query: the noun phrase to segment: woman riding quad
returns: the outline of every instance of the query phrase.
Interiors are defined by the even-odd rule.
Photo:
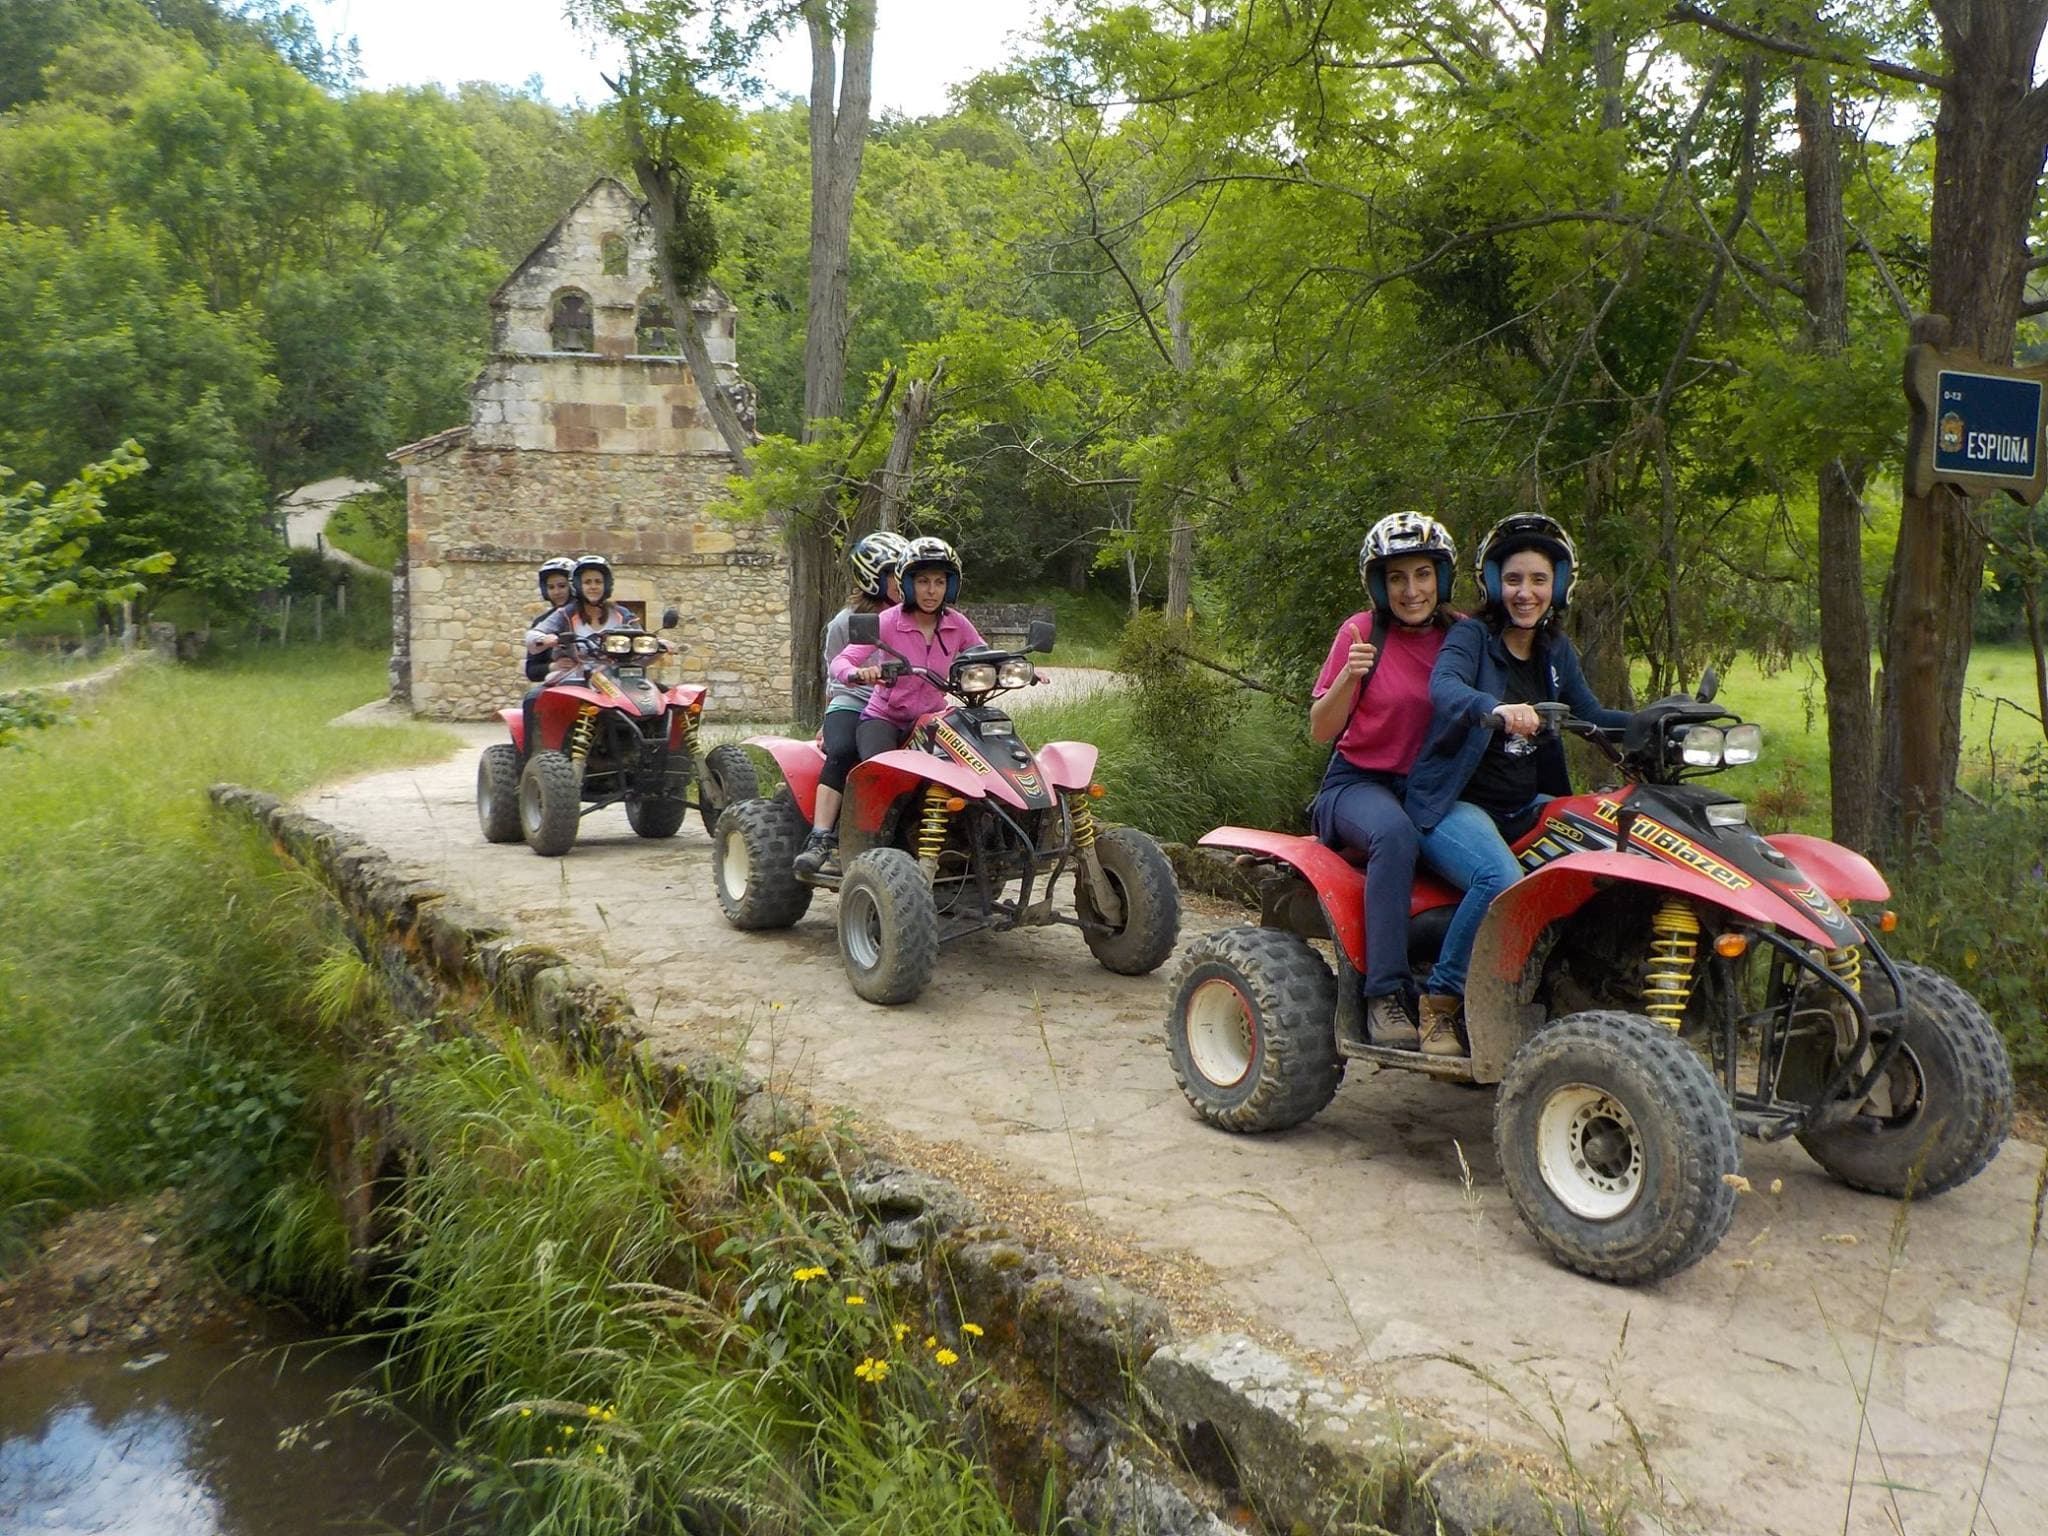
[[[529,619],[529,629],[567,605],[571,599],[576,562],[573,557],[551,557],[538,565],[537,586],[545,607]],[[537,684],[544,682],[553,660],[548,650],[534,650],[529,647],[524,666],[527,681]]]
[[[1370,1043],[1414,1050],[1421,1042],[1408,1003],[1408,933],[1413,874],[1421,837],[1401,803],[1408,777],[1430,725],[1430,675],[1455,617],[1449,604],[1457,553],[1449,532],[1433,518],[1407,510],[1382,518],[1370,529],[1359,551],[1359,571],[1370,605],[1341,624],[1319,677],[1309,712],[1310,733],[1316,740],[1336,743],[1311,810],[1311,830],[1326,846],[1366,856],[1367,869],[1365,904],[1367,970],[1361,981]]]
[[[608,630],[637,627],[638,622],[630,611],[610,601],[613,590],[613,573],[608,561],[600,555],[584,555],[574,560],[570,578],[575,600],[539,620],[525,633],[529,654],[553,657],[542,686],[552,685],[582,670],[582,662],[572,650],[564,654],[556,649],[564,638],[580,638]],[[534,739],[534,705],[540,689],[529,692],[523,704],[524,736],[530,753]],[[660,644],[664,651],[672,648],[665,639]]]
[[[1537,749],[1542,720],[1531,704],[1563,700],[1578,717],[1603,726],[1622,727],[1631,716],[1602,707],[1586,684],[1577,653],[1557,623],[1568,602],[1576,564],[1572,542],[1558,522],[1542,514],[1517,514],[1497,523],[1480,545],[1477,567],[1484,605],[1479,616],[1458,621],[1446,637],[1429,682],[1433,716],[1426,742],[1408,777],[1405,805],[1421,835],[1420,857],[1434,872],[1466,892],[1449,925],[1420,1001],[1422,1050],[1434,1054],[1464,1055],[1457,1033],[1472,948],[1489,905],[1522,872],[1507,843],[1531,827],[1543,802],[1571,792],[1561,747],[1554,739]]]
[[[964,651],[986,645],[975,626],[955,608],[963,575],[960,557],[945,540],[927,536],[911,540],[896,569],[902,595],[899,604],[882,612],[879,623],[881,648],[850,644],[833,658],[829,670],[836,683],[877,682],[889,649],[916,666],[945,676],[954,660]],[[905,673],[888,687],[874,687],[855,730],[858,756],[862,761],[898,747],[920,716],[943,706],[946,697],[940,688],[913,673]]]
[[[820,730],[825,760],[820,776],[811,832],[793,862],[799,874],[812,877],[826,870],[838,850],[837,819],[847,775],[858,758],[856,735],[861,713],[869,700],[881,669],[871,665],[854,669],[852,681],[843,682],[833,676],[831,664],[849,645],[849,620],[854,613],[874,613],[901,602],[903,596],[896,568],[911,546],[908,540],[891,531],[876,531],[857,541],[848,553],[856,585],[846,604],[827,624],[823,644],[828,698]]]

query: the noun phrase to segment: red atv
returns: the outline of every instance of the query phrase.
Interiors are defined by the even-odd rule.
[[[919,719],[902,748],[860,762],[849,774],[838,825],[844,874],[803,882],[791,866],[811,824],[823,754],[817,743],[767,736],[748,740],[774,758],[786,783],[784,794],[733,804],[714,833],[713,868],[719,902],[730,922],[742,929],[788,928],[806,913],[816,885],[839,890],[837,940],[854,991],[869,1002],[892,1004],[914,1000],[929,980],[941,945],[975,932],[1064,923],[1077,926],[1098,962],[1121,975],[1149,974],[1170,957],[1178,935],[1179,897],[1170,865],[1151,838],[1131,827],[1097,828],[1093,815],[1095,747],[1077,742],[1050,742],[1032,753],[992,699],[1036,680],[1029,652],[1051,650],[1053,626],[1037,621],[1023,651],[970,650],[955,660],[947,677],[912,666],[899,655],[883,665],[883,686],[913,670],[959,702]],[[1053,910],[1054,889],[1069,869],[1074,875],[1074,916]],[[854,643],[878,645],[877,621],[871,614],[852,619]]]
[[[677,833],[691,803],[691,786],[708,832],[726,804],[758,793],[752,761],[734,744],[713,748],[698,765],[698,733],[706,689],[692,685],[660,686],[646,675],[665,648],[659,636],[636,629],[617,629],[581,637],[566,637],[559,648],[584,662],[582,677],[546,687],[535,703],[537,750],[527,752],[523,710],[515,707],[499,711],[512,740],[488,747],[479,762],[476,800],[483,836],[493,843],[524,841],[538,854],[557,857],[574,847],[582,815],[623,802],[630,827],[643,838],[667,838]],[[674,608],[663,615],[662,628],[673,628],[680,617]]]
[[[1531,1232],[1562,1264],[1605,1281],[1652,1282],[1710,1253],[1733,1217],[1738,1132],[1768,1141],[1794,1137],[1822,1166],[1851,1186],[1891,1196],[1938,1194],[1975,1176],[1995,1155],[2010,1125],[2014,1087],[2003,1041],[1981,1006],[1943,973],[1891,960],[1873,934],[1895,926],[1894,913],[1851,915],[1847,903],[1882,903],[1890,887],[1864,856],[1814,836],[1756,833],[1740,801],[1685,780],[1757,759],[1761,732],[1714,706],[1711,671],[1697,696],[1655,702],[1612,733],[1541,704],[1547,724],[1591,739],[1624,773],[1622,788],[1554,800],[1514,849],[1527,875],[1493,901],[1475,945],[1465,1001],[1469,1057],[1436,1057],[1368,1044],[1358,983],[1365,966],[1362,871],[1314,839],[1225,826],[1200,841],[1239,852],[1261,895],[1261,925],[1206,933],[1189,947],[1174,983],[1166,1036],[1174,1071],[1191,1104],[1210,1122],[1237,1132],[1280,1130],[1311,1118],[1334,1096],[1348,1058],[1481,1084],[1499,1083],[1494,1140],[1510,1196]],[[1460,895],[1424,873],[1414,887],[1410,969],[1425,974]],[[1309,944],[1330,938],[1338,975]]]

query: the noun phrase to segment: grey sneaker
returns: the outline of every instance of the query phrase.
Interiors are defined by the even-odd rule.
[[[812,829],[803,847],[793,859],[793,870],[801,879],[814,879],[824,874],[836,873],[837,833]]]
[[[1366,998],[1367,1031],[1369,1043],[1378,1047],[1413,1050],[1419,1047],[1420,1039],[1417,1027],[1399,992]]]

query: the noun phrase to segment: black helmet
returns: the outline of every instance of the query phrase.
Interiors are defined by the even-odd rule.
[[[909,541],[906,551],[895,568],[903,590],[902,607],[906,613],[917,608],[912,581],[918,569],[937,567],[947,572],[945,603],[949,605],[957,601],[963,571],[960,558],[952,546],[941,538],[924,536]]]
[[[1390,613],[1384,570],[1386,560],[1407,555],[1428,555],[1436,570],[1438,602],[1449,602],[1455,575],[1456,547],[1448,530],[1435,519],[1412,510],[1387,515],[1372,526],[1361,547],[1359,558],[1360,575],[1377,613]]]
[[[1504,518],[1489,531],[1480,545],[1477,563],[1479,581],[1487,602],[1502,602],[1501,568],[1506,559],[1517,552],[1535,548],[1551,560],[1555,568],[1552,607],[1560,613],[1566,609],[1575,566],[1575,550],[1567,533],[1557,521],[1544,514],[1524,513]]]
[[[537,584],[541,598],[546,601],[548,579],[551,575],[560,574],[569,579],[573,590],[576,561],[569,557],[553,557],[540,563],[537,575]]]
[[[910,541],[892,531],[878,531],[862,537],[850,548],[848,557],[858,589],[870,598],[886,598],[889,579],[910,547]]]
[[[582,601],[581,576],[585,571],[594,569],[602,572],[604,580],[602,600],[609,601],[612,595],[614,582],[612,569],[608,561],[601,555],[587,554],[577,558],[572,565],[571,577],[574,590],[574,600]]]

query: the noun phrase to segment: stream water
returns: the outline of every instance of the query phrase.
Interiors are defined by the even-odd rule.
[[[336,1407],[336,1398],[367,1380],[376,1360],[368,1350],[325,1346],[278,1323],[254,1341],[246,1334],[188,1337],[133,1356],[48,1354],[0,1359],[0,1531],[9,1536],[310,1536],[344,1532],[413,1536],[452,1530],[449,1507],[428,1498],[428,1440],[425,1431],[359,1407]]]

